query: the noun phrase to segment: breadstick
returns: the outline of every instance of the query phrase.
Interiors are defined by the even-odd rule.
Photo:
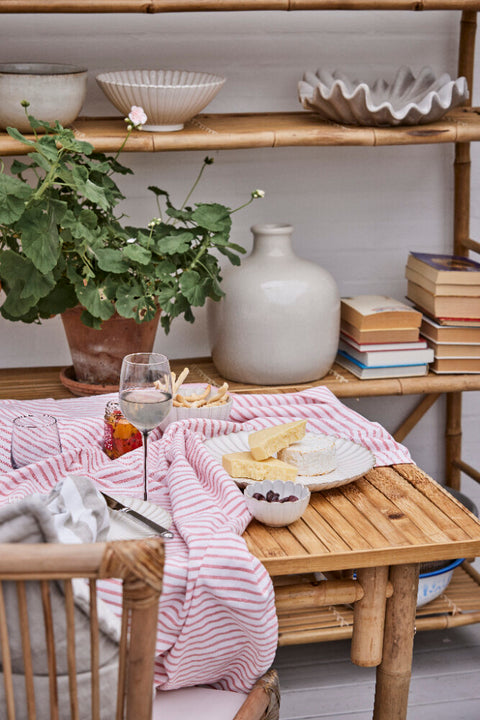
[[[225,382],[218,390],[218,391],[215,395],[210,398],[209,403],[210,404],[219,400],[227,393],[228,389],[228,384]]]
[[[185,397],[180,394],[177,393],[175,396],[175,401],[177,401],[182,406],[187,407],[191,407],[192,403],[188,401]]]
[[[175,394],[182,384],[188,375],[189,373],[189,368],[185,368],[180,374],[174,385],[173,390],[173,394]]]
[[[211,385],[207,385],[207,387],[202,392],[198,393],[194,393],[188,396],[184,396],[187,401],[199,401],[207,398],[211,390]]]

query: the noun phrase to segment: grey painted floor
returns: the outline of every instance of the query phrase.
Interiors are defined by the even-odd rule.
[[[279,648],[274,665],[279,672],[282,697],[280,719],[287,720],[371,720],[374,694],[375,670],[353,666],[349,659],[350,641],[332,642]],[[410,688],[408,720],[480,720],[480,624],[440,631],[426,631],[416,635],[414,649],[413,674]]]

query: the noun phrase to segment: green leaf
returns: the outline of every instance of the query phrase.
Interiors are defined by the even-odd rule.
[[[178,253],[184,253],[188,251],[195,236],[192,232],[185,230],[178,230],[172,229],[169,235],[165,236],[158,241],[157,246],[160,251],[165,254],[170,255]]]
[[[44,212],[38,207],[33,206],[26,210],[22,219],[22,248],[26,256],[31,259],[34,264],[39,271],[46,273],[53,269],[57,263],[61,249],[61,244],[55,219],[55,211],[50,205],[48,208],[48,214]]]
[[[151,261],[152,255],[150,251],[143,247],[135,243],[131,243],[126,245],[123,250],[124,257],[133,262],[138,263],[142,265],[147,265]]]
[[[211,204],[198,204],[192,215],[193,220],[202,227],[213,232],[230,232],[231,224],[230,210],[226,207],[216,203]]]
[[[192,305],[197,306],[202,306],[205,302],[206,297],[205,286],[204,288],[205,282],[196,271],[187,271],[182,274],[180,281],[181,290],[183,294]]]
[[[35,143],[33,141],[29,140],[19,131],[15,128],[11,127],[7,127],[6,130],[9,135],[13,138],[28,146],[35,146]]]
[[[0,224],[10,225],[19,219],[25,211],[25,206],[26,202],[31,196],[33,192],[29,185],[17,178],[0,174]]]
[[[22,173],[30,168],[30,165],[26,165],[28,164],[22,162],[17,159],[16,159],[12,162],[10,170],[12,174],[16,175]]]
[[[68,308],[74,307],[79,303],[74,289],[67,279],[61,278],[51,292],[39,301],[38,308],[41,316],[46,317],[64,312]]]
[[[98,287],[90,280],[85,287],[82,282],[82,284],[76,286],[76,293],[81,303],[88,311],[92,315],[103,320],[109,319],[114,313],[114,307],[110,300],[105,296],[102,287]]]
[[[24,282],[24,287],[20,294],[21,299],[35,298],[35,302],[46,295],[51,291],[55,284],[52,273],[45,274],[40,272],[30,263],[25,267]]]
[[[99,267],[104,271],[118,274],[127,271],[129,267],[128,263],[124,260],[122,252],[119,250],[111,248],[103,248],[96,251],[96,256]]]
[[[240,258],[235,254],[225,247],[218,247],[218,251],[229,259],[232,265],[236,266],[240,266],[241,262]]]

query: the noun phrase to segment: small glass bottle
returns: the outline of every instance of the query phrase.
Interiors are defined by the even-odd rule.
[[[104,420],[104,442],[103,449],[110,459],[115,459],[128,452],[141,446],[142,444],[142,433],[130,423],[121,412],[118,402],[114,401],[109,401],[106,406]]]

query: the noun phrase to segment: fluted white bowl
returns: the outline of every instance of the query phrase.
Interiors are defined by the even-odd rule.
[[[290,481],[274,480],[266,480],[246,486],[244,493],[248,508],[257,520],[267,525],[274,527],[286,526],[294,522],[302,516],[310,502],[310,491],[304,485]],[[256,493],[260,493],[265,496],[270,489],[279,494],[280,498],[287,497],[291,495],[296,496],[299,500],[282,503],[256,499],[252,496]]]
[[[203,72],[172,70],[125,70],[99,74],[95,79],[111,103],[127,117],[132,106],[142,106],[147,116],[147,123],[142,126],[142,130],[151,131],[173,131],[182,129],[185,123],[201,111],[217,94],[225,82],[225,77]]]
[[[172,407],[169,413],[159,426],[163,432],[172,422],[182,420],[189,420],[194,418],[224,420],[228,420],[233,402],[232,398],[228,392],[228,398],[226,402],[219,405],[196,407]],[[186,383],[180,386],[178,392],[184,396],[195,393],[196,394],[200,393],[207,387],[207,383],[191,384]],[[219,388],[212,386],[208,396],[210,399],[217,393]]]
[[[80,111],[86,96],[88,71],[84,68],[73,65],[49,63],[2,63],[0,67],[0,128],[4,129],[9,126],[16,128],[22,132],[32,131],[21,102],[25,100],[30,103],[28,113],[40,120],[48,122],[58,121],[63,125],[68,125],[75,120]]]
[[[298,97],[304,108],[315,112],[325,119],[343,124],[381,126],[412,125],[423,124],[441,119],[449,110],[462,104],[469,96],[466,78],[461,76],[453,81],[447,73],[437,77],[429,67],[423,67],[417,76],[409,67],[400,67],[391,83],[382,78],[377,80],[371,85],[349,77],[337,70],[331,73],[326,70],[320,69],[315,72],[306,72],[298,85]]]

